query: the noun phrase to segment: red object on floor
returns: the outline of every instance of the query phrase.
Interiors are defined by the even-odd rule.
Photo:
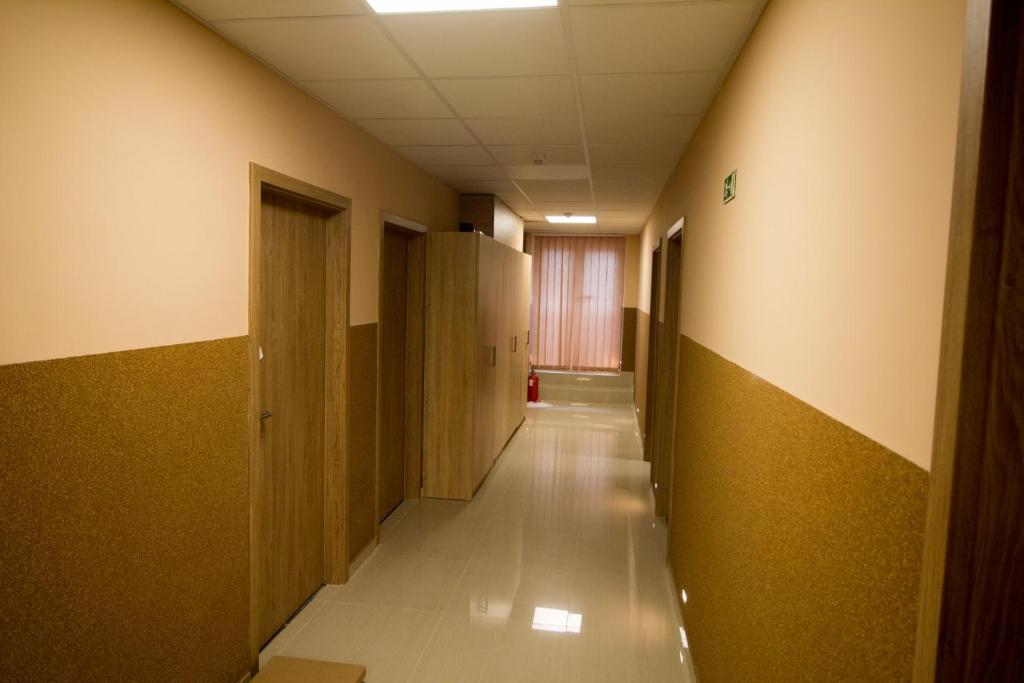
[[[528,402],[539,402],[539,379],[532,367],[528,379]]]

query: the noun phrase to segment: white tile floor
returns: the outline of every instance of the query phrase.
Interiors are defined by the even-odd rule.
[[[404,502],[384,523],[378,549],[346,586],[326,586],[261,653],[261,664],[276,654],[365,664],[368,683],[417,682],[656,682],[667,681],[694,682],[687,649],[683,648],[665,562],[665,525],[653,517],[647,462],[643,462],[632,407],[563,405],[529,409],[527,418],[471,503],[430,499]]]

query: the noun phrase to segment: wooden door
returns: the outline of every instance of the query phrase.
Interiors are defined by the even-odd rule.
[[[644,460],[652,461],[654,449],[654,429],[657,394],[656,390],[658,371],[657,367],[658,349],[659,312],[661,251],[660,247],[653,252],[650,288],[650,312],[646,380],[643,445],[644,443]]]
[[[518,297],[519,297],[518,328],[520,336],[521,353],[519,373],[519,388],[517,410],[517,424],[525,418],[527,397],[527,384],[529,372],[530,316],[530,311],[532,287],[532,256],[525,254],[521,254],[519,266],[520,271]]]
[[[497,424],[497,355],[498,313],[500,306],[500,288],[502,280],[502,265],[497,243],[489,238],[480,236],[478,252],[476,342],[477,346],[476,385],[474,412],[474,445],[472,461],[472,474],[473,490],[482,481],[494,459]]]
[[[664,288],[660,290],[663,294],[664,306],[664,323],[659,326],[659,337],[657,345],[657,373],[654,383],[656,393],[653,430],[653,448],[651,470],[652,481],[654,485],[655,514],[660,517],[668,517],[671,486],[671,475],[674,453],[674,435],[676,422],[675,405],[677,378],[678,314],[679,306],[682,237],[680,233],[665,243],[666,267],[666,278]]]
[[[380,430],[378,496],[378,516],[381,521],[403,500],[405,488],[406,432],[406,383],[407,315],[408,288],[407,284],[409,236],[397,229],[385,225],[381,249],[380,366]]]
[[[493,458],[497,458],[507,438],[509,429],[509,418],[507,406],[507,399],[511,384],[510,374],[512,362],[512,339],[513,335],[510,317],[508,312],[512,301],[512,294],[509,290],[510,271],[508,264],[511,248],[495,242],[496,258],[501,264],[501,277],[496,282],[498,290],[493,300],[499,305],[496,312],[497,330],[496,339],[497,349],[495,403],[495,426]]]
[[[1006,682],[1024,680],[1024,380],[1024,120],[1024,7],[1019,0],[968,0],[960,108],[935,425],[914,676],[915,683]]]
[[[501,397],[501,412],[503,423],[503,431],[502,446],[509,439],[518,422],[517,415],[518,378],[521,353],[518,325],[519,311],[519,279],[520,275],[519,260],[521,253],[511,248],[504,248],[502,301],[503,331],[503,339],[506,362],[503,369],[504,381]]]
[[[259,645],[265,644],[324,582],[324,556],[326,279],[327,215],[322,209],[286,195],[266,191],[262,194],[259,277],[258,402],[262,412],[253,463],[253,536],[255,628]]]
[[[424,402],[425,300],[426,234],[420,234],[411,237],[408,243],[406,327],[405,398],[405,499],[417,499],[421,496],[422,478]]]
[[[477,369],[486,356],[477,339],[477,318],[481,304],[478,296],[480,272],[479,235],[448,232],[429,233],[426,238],[424,357],[423,490],[424,497],[470,499],[475,486],[474,476],[477,432],[475,428],[478,390]]]

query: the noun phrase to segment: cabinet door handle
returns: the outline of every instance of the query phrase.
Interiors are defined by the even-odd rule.
[[[492,346],[491,349],[491,363],[492,367],[497,365],[496,364],[496,346]]]
[[[515,353],[517,352],[517,342],[518,338],[517,336],[513,336],[512,341],[512,352]]]

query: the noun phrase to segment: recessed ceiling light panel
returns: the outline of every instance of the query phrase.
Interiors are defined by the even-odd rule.
[[[377,14],[446,12],[511,9],[546,7],[557,7],[557,0],[368,0],[369,4]]]
[[[550,215],[546,216],[546,220],[550,223],[567,224],[597,224],[596,216],[579,215],[567,214],[565,215]]]

